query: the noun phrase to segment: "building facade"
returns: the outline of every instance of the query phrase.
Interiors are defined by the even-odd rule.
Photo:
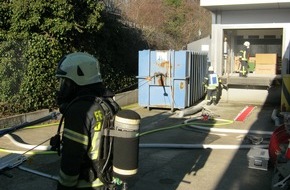
[[[289,73],[289,62],[290,52],[289,48],[290,40],[290,1],[282,0],[245,0],[241,1],[213,0],[201,0],[200,5],[212,12],[211,54],[210,61],[215,68],[219,75],[230,74],[235,72],[237,68],[236,57],[244,41],[248,41],[251,43],[250,50],[250,55],[254,63],[257,54],[276,54],[277,61],[275,62],[276,71],[272,73],[270,67],[252,71],[255,75],[264,74],[274,75],[279,74],[284,74]]]
[[[225,0],[200,0],[200,6],[208,10],[212,13],[212,27],[209,58],[210,63],[214,68],[218,75],[222,77],[223,83],[227,85],[227,89],[223,91],[222,100],[231,101],[262,103],[271,101],[275,103],[280,103],[281,99],[281,86],[274,86],[281,83],[275,81],[283,79],[285,75],[290,77],[290,15],[290,0],[247,0],[239,1],[235,0],[231,1]],[[239,77],[238,73],[240,66],[239,53],[242,48],[245,41],[250,42],[249,55],[249,72],[247,78]]]

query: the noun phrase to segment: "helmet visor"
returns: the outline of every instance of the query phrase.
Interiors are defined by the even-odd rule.
[[[61,75],[62,76],[67,74],[67,72],[63,71],[61,68],[61,66],[63,62],[66,58],[68,56],[64,56],[58,63],[56,74],[57,76]]]

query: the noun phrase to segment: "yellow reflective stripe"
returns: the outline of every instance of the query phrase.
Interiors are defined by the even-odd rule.
[[[242,60],[245,61],[247,60],[246,55],[246,51],[243,51],[243,55]]]
[[[90,156],[92,160],[93,158],[93,160],[98,158],[99,146],[100,142],[99,141],[99,132],[94,132],[94,134],[91,145],[92,145],[90,151]],[[97,122],[101,124],[100,125],[103,123],[99,122]]]
[[[77,184],[77,188],[81,188],[96,187],[103,186],[103,184],[99,179],[98,177],[96,180],[92,182],[88,182],[84,180],[79,180]]]
[[[100,131],[102,126],[103,116],[102,112],[99,110],[98,110],[94,112],[94,116],[95,116],[96,123],[94,127],[94,131]]]
[[[102,125],[102,121],[97,121],[99,122],[96,122],[94,129],[95,132],[97,132],[101,130]]]
[[[87,136],[80,133],[78,133],[69,129],[65,128],[63,133],[64,137],[65,137],[76,142],[83,144],[87,146],[89,141]]]
[[[94,132],[91,145],[90,152],[90,157],[93,161],[94,160],[98,158],[99,150],[100,139],[99,138],[99,131],[101,131],[103,122],[103,115],[101,110],[98,110],[94,112],[94,114],[96,122],[94,128]]]
[[[64,185],[62,186],[72,187],[76,186],[78,182],[78,179],[79,175],[77,175],[73,176],[65,174],[61,169],[59,175],[60,175],[58,180],[60,184]]]
[[[101,111],[102,110],[98,110],[94,112],[94,114],[96,121],[102,121],[103,119],[103,115]]]

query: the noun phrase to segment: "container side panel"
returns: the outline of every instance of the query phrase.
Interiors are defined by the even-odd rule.
[[[187,87],[186,80],[182,80],[183,79],[179,80],[174,80],[174,108],[183,109],[187,107]]]
[[[141,106],[147,106],[149,102],[149,87],[148,80],[147,80],[150,75],[149,73],[150,67],[150,50],[142,50],[144,51],[139,51],[139,57],[138,80],[138,104]]]
[[[144,107],[148,106],[149,102],[149,84],[145,79],[139,78],[138,81],[138,103],[140,106],[144,106]]]
[[[167,107],[171,106],[171,96],[172,96],[170,87],[166,86],[159,86],[153,85],[149,87],[150,89],[150,106]]]
[[[189,52],[187,51],[175,51],[174,54],[174,62],[173,66],[174,76],[173,80],[174,98],[174,108],[177,108],[182,109],[188,107],[189,103],[188,102],[188,94],[189,94],[187,86],[188,81],[187,83],[188,76],[187,76],[189,65]]]
[[[176,51],[174,55],[174,78],[177,79],[185,79],[187,77],[188,61],[188,52],[186,51]]]
[[[161,77],[162,79],[163,84],[161,85],[171,85],[171,80],[170,82],[171,76],[171,69],[170,56],[170,52],[168,51],[152,51],[151,54],[151,63],[150,72],[151,76]],[[155,85],[159,85],[161,84],[157,84]]]

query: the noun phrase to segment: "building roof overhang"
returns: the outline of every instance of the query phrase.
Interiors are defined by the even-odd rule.
[[[244,10],[254,10],[273,9],[286,9],[290,8],[290,1],[288,0],[245,0],[241,1],[235,0],[230,1],[226,0],[200,0],[200,6],[205,8],[212,12],[221,11],[225,11]]]

